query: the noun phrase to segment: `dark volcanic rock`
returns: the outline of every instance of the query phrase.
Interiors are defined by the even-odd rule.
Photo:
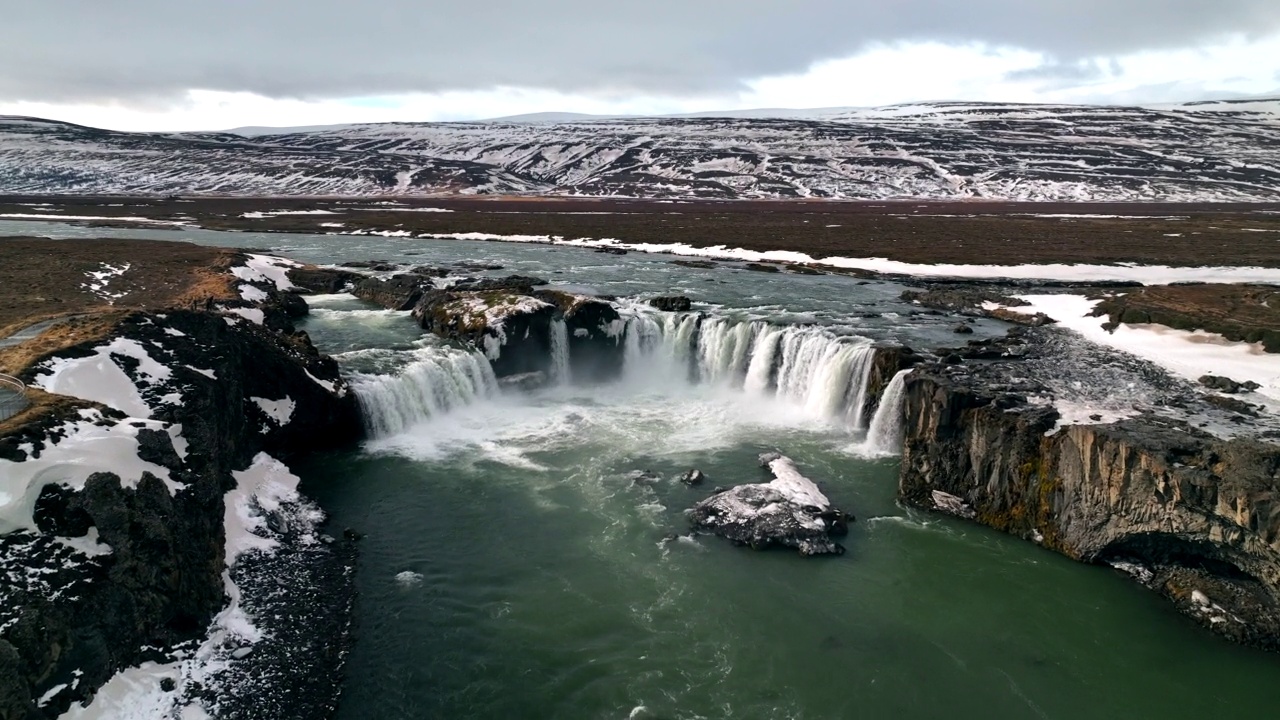
[[[314,293],[332,294],[344,291],[347,287],[363,280],[364,276],[357,273],[342,270],[319,268],[288,268],[287,274],[288,279],[295,285]]]
[[[935,309],[958,313],[981,314],[985,303],[992,303],[1008,306],[1026,305],[1025,301],[1008,296],[1002,288],[942,285],[925,290],[909,290],[902,293],[900,298],[904,301]]]
[[[425,293],[435,288],[429,277],[411,274],[400,274],[385,279],[367,278],[356,284],[352,292],[357,297],[374,303],[391,310],[403,311],[413,309],[420,301]]]
[[[1252,392],[1262,387],[1257,383],[1252,381],[1238,382],[1226,377],[1210,375],[1204,375],[1199,378],[1198,382],[1206,387],[1228,394],[1235,394],[1243,391],[1248,392]]]
[[[650,299],[648,302],[649,305],[660,310],[670,312],[678,312],[689,311],[692,306],[690,298],[683,296],[663,296]]]
[[[756,263],[751,262],[744,265],[744,268],[748,270],[760,272],[777,273],[781,271],[779,267],[775,265]]]
[[[1057,322],[1043,313],[1026,314],[1009,308],[1028,305],[1023,300],[1007,295],[1005,289],[980,285],[972,286],[966,285],[946,284],[921,291],[904,291],[900,297],[905,301],[938,310],[992,318],[1018,325],[1038,327]],[[1003,306],[991,308],[989,304]]]
[[[679,481],[684,484],[691,486],[695,486],[701,484],[706,480],[706,476],[701,470],[695,469],[691,469],[680,475]]]
[[[551,290],[534,291],[532,296],[555,306],[559,312],[559,319],[565,323],[571,372],[575,382],[600,382],[614,379],[620,375],[623,369],[625,349],[621,342],[622,326],[621,317],[612,304],[599,298]]]
[[[849,516],[834,507],[816,485],[801,475],[790,458],[774,453],[760,455],[761,464],[769,469],[775,477],[771,482],[738,486],[718,492],[695,506],[690,514],[695,530],[717,534],[754,549],[763,549],[773,546],[794,547],[803,555],[842,554],[845,549],[831,538],[846,533]]]
[[[974,330],[969,324],[963,323],[959,323],[953,327],[953,332],[957,334],[973,334]]]
[[[339,446],[359,438],[361,427],[357,408],[332,359],[321,355],[300,336],[282,334],[249,322],[228,323],[217,313],[171,310],[163,315],[135,313],[122,320],[114,334],[143,344],[153,359],[172,369],[172,379],[140,385],[142,399],[153,407],[153,420],[181,426],[185,453],[178,453],[167,431],[137,427],[138,456],[168,470],[167,482],[148,472],[127,487],[116,474],[101,471],[88,477],[80,491],[57,485],[41,487],[35,515],[39,533],[19,531],[0,536],[0,572],[13,571],[0,591],[0,666],[10,648],[17,652],[17,673],[0,673],[0,707],[9,712],[11,695],[37,699],[58,685],[68,685],[42,709],[53,716],[88,695],[119,670],[159,656],[143,647],[164,648],[199,638],[225,602],[223,581],[225,493],[236,484],[231,473],[248,467],[259,452],[283,458],[318,447]],[[52,536],[84,537],[92,530],[111,552],[89,558],[54,541]],[[283,424],[265,415],[252,398],[289,398],[294,410]],[[97,425],[120,426],[128,421],[116,411],[97,410]],[[49,425],[34,452],[44,452],[57,428]],[[26,708],[3,717],[44,718]],[[102,341],[58,353],[71,356],[88,351]],[[291,661],[306,666],[317,659],[299,654]],[[139,368],[124,364],[122,370],[133,378]]]
[[[905,432],[899,491],[903,503],[958,515],[1037,542],[1074,559],[1121,566],[1213,630],[1241,642],[1280,650],[1280,515],[1273,510],[1280,491],[1280,446],[1248,440],[1222,440],[1174,420],[1146,415],[1105,425],[1073,425],[1052,433],[1059,415],[1052,407],[1030,405],[988,387],[974,375],[929,366],[907,377],[904,405]]]
[[[875,353],[867,381],[867,386],[863,402],[862,417],[869,419],[873,416],[885,389],[899,372],[924,362],[925,358],[911,348],[903,346],[880,346],[875,348]]]
[[[669,263],[676,265],[692,268],[703,269],[710,269],[718,267],[718,263],[708,260],[674,260]]]
[[[540,278],[516,275],[501,278],[469,278],[460,280],[451,287],[452,290],[481,292],[506,290],[507,291],[529,293],[535,287],[548,285],[548,281]]]
[[[413,308],[413,317],[424,329],[441,337],[466,344],[483,351],[489,359],[497,376],[502,377],[538,372],[549,373],[551,360],[551,324],[558,312],[556,306],[527,294],[530,290],[526,284],[513,291],[506,289],[479,291],[449,289],[427,291]]]

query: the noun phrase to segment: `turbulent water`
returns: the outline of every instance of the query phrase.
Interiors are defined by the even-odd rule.
[[[871,342],[892,341],[929,347],[955,341],[946,318],[912,313],[892,283],[675,267],[662,257],[601,255],[577,250],[464,242],[201,233],[186,236],[200,242],[274,248],[296,258],[326,263],[374,257],[417,263],[485,262],[552,280],[558,287],[623,296],[686,293],[696,301],[695,313],[667,314],[628,305],[617,334],[626,363],[619,379],[599,386],[575,381],[554,335],[555,384],[532,394],[500,388],[483,355],[423,337],[407,314],[376,310],[344,294],[314,298],[305,330],[340,361],[366,411],[372,438],[360,450],[323,453],[294,468],[336,524],[362,531],[357,634],[339,718],[960,718],[1267,717],[1280,702],[1280,660],[1225,643],[1173,612],[1162,600],[1108,568],[1080,565],[1019,540],[948,518],[905,511],[894,503],[902,381],[895,377],[874,412],[863,412]],[[774,449],[791,456],[837,505],[856,514],[843,558],[807,560],[787,551],[753,552],[712,537],[689,537],[685,511],[717,486],[766,480],[755,456]],[[692,467],[708,473],[706,485],[689,489],[674,478]],[[105,235],[110,231],[38,226],[47,233]],[[657,484],[634,484],[637,469],[659,475]],[[976,325],[978,338],[1004,329],[985,320]]]

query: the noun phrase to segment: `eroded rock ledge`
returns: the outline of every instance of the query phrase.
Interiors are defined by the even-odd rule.
[[[1280,447],[1254,439],[1222,439],[1178,421],[1149,412],[1109,424],[1073,425],[1058,429],[1059,413],[1053,407],[1028,401],[1042,387],[992,384],[990,376],[932,364],[916,370],[907,378],[904,403],[905,431],[899,490],[904,503],[963,517],[1030,540],[1075,559],[1118,567],[1174,602],[1186,614],[1233,640],[1275,650],[1280,649],[1280,489]]]
[[[268,454],[280,458],[355,439],[361,433],[357,407],[331,358],[321,355],[303,333],[294,333],[287,317],[299,311],[300,297],[265,289],[259,306],[128,314],[106,338],[55,352],[54,363],[93,359],[119,368],[149,411],[145,420],[93,402],[75,401],[41,419],[15,427],[0,438],[0,457],[17,470],[43,464],[53,468],[28,489],[35,494],[34,526],[0,535],[0,568],[5,574],[0,630],[0,717],[31,720],[57,717],[72,703],[85,700],[117,671],[148,661],[167,662],[174,647],[198,644],[226,602],[227,494]],[[284,549],[289,555],[247,555],[231,572],[247,606],[255,604],[265,631],[282,644],[235,657],[239,664],[186,689],[188,693],[207,693],[206,707],[265,707],[274,691],[292,693],[293,717],[334,705],[350,603],[351,549],[342,543],[318,544],[306,525],[289,520],[319,512],[299,499],[273,509],[262,508],[260,539]],[[122,463],[146,466],[139,479],[107,468],[67,485],[57,463],[58,443],[75,441],[75,432],[136,440],[137,458]],[[288,604],[276,606],[252,587],[274,587],[277,578],[293,573],[303,576]],[[291,678],[298,667],[308,669],[287,682],[234,685],[236,677]],[[334,633],[324,648],[304,647],[316,633]],[[23,378],[35,382],[51,365],[42,359]],[[313,613],[303,634],[289,612]],[[308,652],[336,653],[327,664],[313,665]],[[276,311],[281,302],[294,312]]]

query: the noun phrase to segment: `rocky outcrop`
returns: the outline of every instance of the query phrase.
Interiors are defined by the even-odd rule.
[[[326,294],[342,292],[349,286],[353,286],[363,280],[364,276],[354,272],[343,270],[309,267],[291,268],[287,271],[287,278],[296,286],[310,292]]]
[[[648,304],[656,309],[667,312],[686,312],[691,310],[692,304],[691,300],[686,296],[661,296],[649,300]]]
[[[1225,393],[1230,394],[1234,394],[1242,392],[1252,392],[1262,387],[1257,383],[1253,381],[1238,382],[1226,377],[1210,375],[1204,375],[1199,378],[1198,382],[1205,387]]]
[[[761,465],[769,469],[774,478],[771,482],[738,486],[717,492],[692,508],[691,519],[695,530],[720,535],[740,545],[746,545],[758,550],[776,546],[796,548],[802,555],[843,554],[844,548],[832,539],[847,533],[847,523],[852,517],[835,507],[813,482],[801,475],[791,459],[776,453],[768,453],[760,456]]]
[[[95,472],[77,489],[54,482],[41,488],[34,512],[35,530],[19,530],[0,537],[0,561],[13,581],[0,590],[6,612],[0,623],[0,714],[7,718],[51,718],[89,695],[119,669],[162,658],[162,649],[200,638],[224,604],[226,492],[237,485],[232,473],[248,467],[260,452],[281,458],[354,441],[361,432],[358,410],[333,360],[319,353],[303,333],[280,332],[236,315],[173,309],[163,314],[133,313],[120,322],[111,337],[131,341],[170,374],[158,380],[154,369],[124,355],[109,356],[139,389],[139,399],[151,408],[149,426],[127,431],[137,439],[137,457],[156,466],[128,485],[116,471]],[[65,431],[65,419],[18,429],[19,445],[0,439],[10,460],[38,463]],[[348,578],[350,559],[336,548],[318,550],[307,561],[317,573]],[[134,426],[138,421],[101,406],[85,418],[103,428]],[[88,357],[100,351],[101,340],[58,352],[58,358]],[[110,548],[104,554],[88,556],[66,544],[69,539]],[[316,658],[298,654],[288,662],[310,665]],[[24,378],[30,382],[40,373],[38,361]]]
[[[918,291],[903,291],[901,300],[934,309],[967,315],[992,318],[1013,324],[1036,327],[1052,324],[1055,320],[1040,312],[1032,313],[1019,312],[1010,308],[1026,306],[1027,302],[1007,294],[1007,287],[995,287],[945,284]]]
[[[534,297],[554,305],[559,311],[559,319],[564,320],[567,337],[571,372],[575,382],[604,382],[618,378],[624,368],[624,348],[622,344],[622,319],[616,308],[606,300],[595,297],[552,290],[541,290],[533,293]]]
[[[1175,602],[1181,610],[1228,638],[1280,650],[1280,518],[1275,500],[1280,494],[1280,447],[1251,440],[1223,440],[1174,420],[1145,415],[1107,425],[1069,426],[1055,431],[1059,413],[1051,407],[1027,403],[1027,397],[977,382],[962,369],[928,365],[907,376],[904,406],[905,433],[899,491],[904,503],[960,516],[1027,539],[1078,560],[1114,565]]]
[[[520,291],[529,288],[475,291],[433,290],[424,294],[413,309],[413,317],[424,329],[437,335],[482,350],[490,361],[496,376],[501,377],[549,371],[552,354],[552,321],[558,313],[556,306]]]
[[[391,310],[401,311],[412,310],[421,300],[425,294],[436,288],[431,277],[407,273],[385,278],[366,278],[355,284],[352,292],[357,297]]]

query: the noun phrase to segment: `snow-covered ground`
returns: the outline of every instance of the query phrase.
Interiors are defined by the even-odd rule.
[[[727,198],[967,198],[1071,202],[1082,200],[1148,201],[1275,200],[1280,171],[1273,148],[1280,134],[1274,102],[1190,104],[1157,108],[973,103],[923,103],[883,108],[800,111],[763,110],[671,118],[600,118],[561,116],[551,122],[511,120],[461,123],[391,123],[255,133],[253,139],[229,134],[137,134],[97,131],[31,118],[0,118],[0,192],[78,192],[205,193],[258,195],[545,194],[598,197]]]
[[[790,251],[758,251],[724,246],[696,247],[681,243],[629,243],[613,239],[567,238],[545,235],[504,235],[476,232],[423,234],[416,237],[550,244],[580,247],[608,247],[640,252],[736,261],[792,263],[920,277],[986,279],[1030,279],[1056,281],[1128,281],[1146,284],[1166,284],[1180,282],[1226,283],[1280,283],[1280,269],[1257,267],[1175,267],[1159,265],[1120,264],[1110,265],[1084,264],[1060,264],[988,265],[910,263],[879,258],[827,257],[816,259],[805,253]],[[351,235],[380,235],[388,237],[412,237],[407,231],[372,232],[356,231]]]
[[[1102,327],[1108,318],[1090,316],[1098,302],[1079,295],[1028,294],[1016,296],[1029,305],[1007,308],[1016,312],[1030,314],[1041,312],[1058,321],[1059,325],[1076,332],[1093,342],[1115,348],[1150,361],[1176,375],[1194,381],[1205,375],[1226,376],[1238,382],[1252,381],[1261,385],[1257,393],[1276,403],[1280,403],[1280,355],[1266,353],[1259,343],[1232,342],[1215,333],[1177,330],[1158,325],[1135,325],[1121,324],[1110,332]]]

